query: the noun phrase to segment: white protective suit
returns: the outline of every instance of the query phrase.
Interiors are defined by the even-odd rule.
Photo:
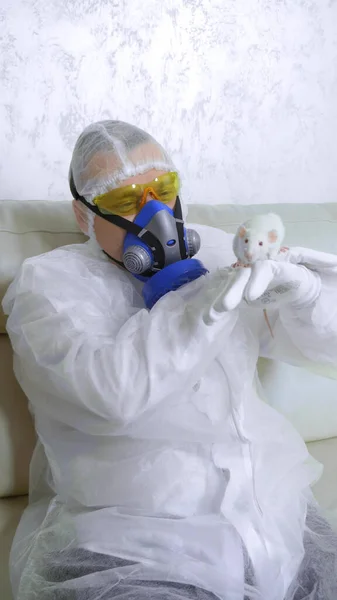
[[[233,262],[232,236],[207,226],[193,226],[201,235],[201,249],[198,256],[211,273],[161,299],[150,312],[145,309],[138,280],[115,265],[104,255],[92,238],[87,244],[66,247],[26,260],[4,299],[4,310],[9,314],[8,329],[15,355],[15,373],[30,402],[39,441],[31,465],[31,500],[17,531],[11,554],[11,577],[16,600],[95,600],[147,598],[249,600],[332,600],[337,598],[336,569],[337,543],[335,535],[318,513],[309,487],[321,474],[321,466],[309,457],[305,444],[285,418],[259,399],[255,390],[257,356],[280,357],[299,365],[306,357],[337,363],[337,276],[323,279],[319,300],[301,311],[276,311],[272,317],[275,338],[271,337],[260,310],[243,304],[207,325],[201,315],[223,285],[224,273],[218,269]],[[113,151],[124,159],[118,175],[144,172],[159,162],[148,156],[133,166],[127,163],[128,136],[110,128],[117,140]],[[82,140],[76,145],[73,158],[74,178],[80,193],[94,196],[96,181],[84,191],[79,173],[92,155]],[[107,189],[118,184],[101,172]],[[157,582],[171,582],[166,593]]]

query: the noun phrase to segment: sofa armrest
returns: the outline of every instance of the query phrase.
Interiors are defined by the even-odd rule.
[[[0,594],[1,600],[12,600],[11,588],[10,585],[8,564],[9,558],[9,554],[13,538],[19,521],[23,511],[27,505],[28,499],[27,495],[22,497],[12,498],[0,499]]]

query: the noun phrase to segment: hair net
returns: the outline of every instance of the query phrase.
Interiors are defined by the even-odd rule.
[[[119,186],[122,181],[130,177],[141,174],[153,168],[160,170],[169,171],[175,170],[173,163],[166,152],[158,142],[150,135],[137,127],[121,121],[104,120],[90,125],[80,135],[75,145],[70,166],[77,191],[91,203],[95,197]]]
[[[79,137],[75,145],[70,166],[69,178],[71,173],[77,192],[89,202],[93,202],[95,197],[119,186],[122,181],[130,177],[144,173],[153,168],[166,171],[176,170],[169,156],[159,143],[150,135],[137,127],[121,121],[106,120],[94,123],[85,128]],[[87,224],[80,227],[91,239],[96,240],[94,228],[94,213],[78,203],[77,210],[81,212],[81,222]]]

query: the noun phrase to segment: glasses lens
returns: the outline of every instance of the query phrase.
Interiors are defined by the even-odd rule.
[[[110,213],[122,216],[129,216],[138,212],[140,203],[145,189],[148,187],[152,187],[161,202],[168,203],[174,201],[179,192],[179,179],[178,174],[174,172],[170,172],[156,178],[151,182],[144,184],[134,184],[112,190],[95,198],[94,202],[98,207],[102,213]]]

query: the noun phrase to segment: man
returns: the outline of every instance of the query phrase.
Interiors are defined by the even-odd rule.
[[[72,600],[148,599],[297,600],[332,600],[337,597],[336,576],[337,537],[318,513],[309,486],[320,475],[320,466],[309,457],[304,443],[288,422],[256,396],[254,382],[258,355],[279,358],[299,364],[306,359],[337,363],[337,257],[303,250],[290,250],[282,261],[264,261],[250,269],[226,269],[233,261],[232,236],[212,228],[195,226],[202,242],[197,257],[210,273],[200,278],[190,274],[186,286],[173,281],[148,308],[147,288],[170,272],[159,251],[169,252],[159,241],[163,216],[176,228],[182,260],[175,261],[173,269],[192,264],[182,248],[179,178],[166,152],[151,136],[133,126],[117,121],[102,121],[86,128],[76,143],[69,172],[76,220],[90,239],[87,244],[64,247],[25,262],[5,298],[4,307],[9,315],[8,330],[14,349],[16,375],[30,402],[39,442],[31,465],[31,502],[23,517],[14,540],[11,558],[12,583],[15,599]],[[270,316],[273,338],[263,318],[261,295],[267,289],[274,301]],[[127,248],[143,267],[136,278],[127,267]],[[156,229],[141,222],[145,212],[155,216]],[[175,237],[166,243],[177,248]],[[135,236],[128,246],[127,235]]]

